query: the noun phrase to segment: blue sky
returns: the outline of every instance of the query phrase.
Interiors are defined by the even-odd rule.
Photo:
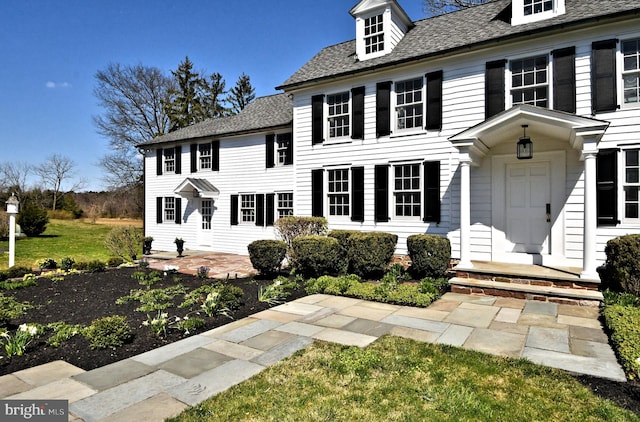
[[[98,159],[109,151],[107,140],[96,133],[91,117],[103,113],[93,93],[96,73],[111,63],[127,65],[140,64],[157,67],[168,73],[188,55],[197,70],[222,73],[229,89],[243,72],[249,75],[258,96],[273,94],[278,86],[323,47],[355,38],[355,22],[348,12],[358,0],[231,0],[92,0],[2,0],[0,13],[0,162],[16,161],[38,164],[54,153],[70,158],[76,163],[77,176],[88,180],[85,190],[103,190],[102,171],[97,165]],[[424,18],[421,0],[399,0],[413,21]]]

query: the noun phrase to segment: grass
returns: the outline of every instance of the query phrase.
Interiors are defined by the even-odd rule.
[[[48,225],[46,230],[41,236],[30,238],[23,237],[16,239],[16,249],[15,262],[16,266],[33,267],[37,259],[52,258],[58,262],[65,257],[70,257],[77,261],[101,260],[106,262],[112,255],[104,246],[104,240],[108,232],[116,225],[120,224],[119,220],[114,220],[112,224],[109,220],[103,220],[98,224],[74,220],[58,220],[52,219]],[[0,270],[8,268],[8,254],[0,254]],[[7,251],[9,241],[1,241],[0,249]],[[134,221],[129,224],[141,226],[141,221]]]
[[[598,397],[564,372],[537,365],[522,359],[501,358],[448,346],[429,344],[387,335],[363,349],[319,342],[249,379],[169,420],[173,422],[242,420],[247,421],[291,421],[295,420],[338,421],[386,420],[391,421],[467,421],[490,420],[513,421],[531,420],[552,421],[639,421],[637,416]]]

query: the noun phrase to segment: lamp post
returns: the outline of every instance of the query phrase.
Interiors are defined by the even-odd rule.
[[[16,215],[19,211],[19,202],[13,193],[10,198],[6,202],[6,210],[9,215],[9,227],[10,231],[9,236],[9,269],[15,265],[15,237],[16,233],[15,226],[15,221]]]

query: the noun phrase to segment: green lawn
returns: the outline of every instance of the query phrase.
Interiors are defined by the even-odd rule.
[[[184,412],[170,422],[199,421],[494,421],[639,421],[639,417],[598,397],[564,372],[540,366],[527,361],[496,357],[452,347],[422,343],[396,337],[384,337],[364,349],[317,342],[290,358],[271,367],[254,377]]]
[[[61,258],[70,257],[77,261],[101,260],[106,262],[112,255],[104,246],[104,238],[119,220],[98,224],[84,222],[77,220],[51,220],[45,232],[40,236],[31,238],[21,237],[16,240],[16,247],[15,264],[18,266],[35,267],[35,262],[39,259],[52,258],[59,262]],[[0,254],[0,269],[8,269],[8,254]],[[8,252],[8,241],[1,241],[0,249]],[[134,225],[141,226],[141,222],[133,222]]]

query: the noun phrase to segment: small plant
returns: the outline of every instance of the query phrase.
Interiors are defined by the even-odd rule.
[[[151,331],[157,336],[166,335],[166,329],[169,324],[168,313],[163,312],[159,310],[154,318],[151,318],[147,313],[147,320],[143,321],[142,325],[150,327]]]
[[[208,275],[210,271],[210,268],[206,266],[200,266],[197,270],[196,276],[200,279],[208,279]]]
[[[36,266],[41,270],[50,270],[55,269],[57,268],[57,264],[55,260],[50,258],[43,258],[45,259],[40,259],[36,261]]]
[[[162,280],[162,274],[158,271],[152,271],[148,273],[144,272],[134,272],[131,277],[137,280],[140,285],[145,286],[149,289],[153,285]]]
[[[27,347],[38,334],[38,330],[36,326],[33,325],[21,324],[12,337],[9,333],[5,332],[0,335],[4,340],[4,346],[7,357],[16,356],[22,356],[24,353]]]
[[[297,287],[297,283],[279,275],[274,281],[274,282],[266,286],[260,286],[258,293],[258,300],[272,305],[278,304],[283,302],[285,298],[291,294],[288,290]]]
[[[46,328],[53,331],[53,334],[46,340],[46,344],[50,346],[55,348],[59,347],[62,343],[68,340],[74,336],[80,334],[82,330],[82,325],[71,325],[61,321],[47,324]]]
[[[91,349],[104,348],[108,348],[115,349],[131,339],[133,335],[127,320],[124,316],[114,315],[101,318],[93,321],[90,326],[86,328],[82,331],[82,335],[89,341]]]
[[[74,264],[75,264],[75,260],[73,258],[69,257],[65,257],[61,259],[60,264],[60,268],[65,271],[68,271],[72,269]]]
[[[86,271],[93,273],[103,272],[106,270],[106,266],[104,262],[97,260],[92,260],[94,261],[89,261],[87,264]]]
[[[11,319],[15,319],[21,317],[25,312],[34,307],[28,303],[24,303],[16,301],[13,296],[6,296],[0,292],[0,323]]]
[[[107,262],[107,266],[113,268],[118,267],[124,263],[124,260],[120,257],[110,257]]]
[[[144,258],[140,260],[139,260],[138,264],[141,269],[145,269],[149,267],[149,263],[148,259]]]
[[[190,318],[186,316],[181,319],[175,318],[177,319],[176,324],[176,328],[184,332],[185,335],[189,335],[191,331],[193,331],[202,327],[206,324],[205,320],[201,318],[197,317],[192,317]]]
[[[24,288],[37,285],[36,284],[37,277],[33,274],[25,274],[22,279],[11,280],[0,282],[0,289],[5,290],[12,290]]]

